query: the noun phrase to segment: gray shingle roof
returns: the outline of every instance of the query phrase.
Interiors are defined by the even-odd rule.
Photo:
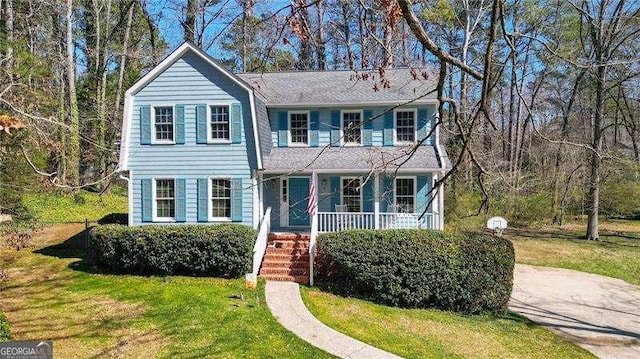
[[[385,88],[378,71],[316,71],[294,72],[254,73],[236,74],[266,98],[266,106],[300,105],[309,106],[323,106],[352,104],[401,103],[413,100],[422,103],[427,102],[434,103],[437,97],[435,91],[437,76],[427,69],[386,69],[385,78],[388,82],[389,87]]]
[[[451,168],[447,157],[440,157],[434,146],[421,146],[411,155],[412,146],[403,146],[401,147],[322,147],[316,148],[306,147],[272,148],[270,155],[264,157],[263,163],[265,171],[273,173],[283,173],[316,170],[343,170],[366,171],[370,170],[385,171],[394,171],[400,167],[403,170],[436,170],[441,168],[443,160],[445,169]]]

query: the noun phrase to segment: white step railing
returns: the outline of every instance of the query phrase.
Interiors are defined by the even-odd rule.
[[[431,213],[426,213],[420,219],[421,213],[378,213],[378,228],[376,228],[375,213],[371,212],[318,212],[318,232],[334,232],[352,229],[409,229],[413,228],[432,229],[438,228],[437,221],[437,214]]]
[[[257,277],[261,265],[266,251],[267,246],[268,236],[270,232],[271,224],[271,207],[268,207],[265,212],[261,220],[260,225],[257,236],[253,251],[253,263],[252,274],[254,278]]]

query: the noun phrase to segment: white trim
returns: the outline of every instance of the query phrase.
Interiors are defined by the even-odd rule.
[[[417,139],[417,118],[418,114],[417,108],[395,108],[393,115],[393,135],[394,145],[396,146],[398,145],[415,144]],[[413,126],[414,140],[412,141],[397,141],[397,112],[414,112],[413,122]]]
[[[278,185],[279,195],[278,195],[280,207],[280,227],[289,227],[289,188],[288,177],[281,178],[277,177],[275,178],[278,182]],[[286,185],[286,201],[283,194],[283,189]]]
[[[207,180],[207,188],[208,192],[207,197],[208,202],[207,206],[208,210],[207,216],[208,222],[232,222],[232,217],[213,217],[212,214],[213,210],[212,203],[213,196],[212,195],[212,180],[225,180],[229,181],[229,210],[231,215],[233,204],[233,187],[232,189],[233,182],[232,178],[228,176],[209,176]]]
[[[124,174],[120,173],[119,177],[127,182],[128,204],[128,226],[133,226],[133,189],[132,174],[130,170],[129,173],[129,177],[124,176]]]
[[[165,223],[172,222],[176,222],[176,217],[158,217],[157,214],[156,182],[159,180],[173,180],[174,186],[174,198],[173,196],[174,204],[174,216],[176,209],[176,177],[154,177],[152,180],[152,222]]]
[[[231,104],[234,102],[224,101],[219,102],[212,102],[206,104],[206,112],[207,120],[206,124],[207,130],[207,144],[232,144],[231,133],[232,122],[231,117]],[[226,106],[228,110],[228,127],[229,129],[228,133],[229,137],[228,139],[212,139],[211,122],[211,106],[221,107]]]
[[[256,150],[257,165],[257,169],[262,170],[263,168],[262,155],[260,145],[260,141],[258,128],[258,124],[257,113],[254,98],[254,93],[255,93],[252,89],[249,94],[250,109],[252,118],[252,123],[254,138],[254,143]],[[263,101],[263,102],[266,108],[266,101]],[[272,141],[270,136],[269,141]],[[262,216],[262,213],[259,215]]]
[[[413,201],[414,199],[413,208],[413,213],[416,213],[418,201],[417,200],[418,193],[417,184],[417,176],[396,176],[393,181],[393,204],[398,210],[397,195],[397,180],[400,179],[412,179],[413,181]]]
[[[287,111],[288,127],[287,134],[288,132],[288,147],[310,147],[310,111],[306,110],[307,111]],[[305,143],[293,142],[292,139],[291,128],[292,130],[291,123],[291,115],[295,114],[305,114],[307,118],[307,142]]]
[[[344,200],[344,182],[343,182],[345,179],[350,180],[357,179],[359,182],[359,194],[360,198],[359,209],[357,212],[363,212],[363,188],[364,190],[363,181],[363,177],[359,176],[340,176],[340,203],[341,205],[345,205]],[[335,207],[333,210],[335,211]]]
[[[133,96],[127,95],[126,94],[125,99],[123,113],[123,121],[121,137],[120,144],[120,151],[119,162],[117,166],[116,171],[124,171],[128,170],[128,162],[129,140],[129,135],[131,131],[131,120],[133,113],[133,108],[132,104],[133,100]]]
[[[364,117],[362,109],[352,109],[344,110],[344,109],[340,111],[340,135],[341,133],[340,140],[340,146],[351,147],[359,147],[363,146],[363,133]],[[360,143],[350,142],[349,143],[345,142],[344,119],[344,114],[348,114],[351,113],[358,113],[360,116],[360,123],[359,127],[360,131]]]
[[[125,92],[125,99],[121,143],[121,149],[119,163],[117,170],[123,171],[128,169],[129,146],[133,113],[133,100],[136,94],[149,83],[171,66],[189,50],[193,51],[196,55],[200,56],[204,61],[247,91],[253,120],[254,136],[258,168],[262,169],[262,161],[260,147],[260,140],[258,136],[256,110],[253,96],[254,92],[251,86],[219,65],[205,52],[188,42],[185,42],[175,50],[157,65]]]
[[[151,136],[151,144],[156,145],[172,145],[176,144],[176,124],[175,115],[176,111],[175,108],[175,104],[167,104],[159,103],[150,105],[150,122],[151,130],[150,128]],[[173,140],[158,140],[156,137],[156,130],[155,126],[156,116],[155,110],[160,107],[170,107],[172,110],[172,116]]]
[[[252,217],[253,224],[253,228],[257,230],[259,226],[260,217],[261,217],[259,205],[259,198],[258,175],[256,171],[252,171],[250,180],[252,192],[252,209],[253,219]]]

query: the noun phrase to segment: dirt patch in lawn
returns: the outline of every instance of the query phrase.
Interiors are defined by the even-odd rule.
[[[115,300],[111,298],[71,289],[79,277],[87,274],[79,273],[69,269],[69,265],[80,260],[79,258],[55,258],[37,253],[40,248],[58,244],[84,231],[84,225],[61,225],[41,229],[35,233],[32,243],[33,248],[27,250],[17,251],[10,249],[0,249],[0,267],[6,271],[8,279],[0,284],[0,310],[4,311],[9,320],[12,337],[16,340],[53,340],[55,357],[60,358],[91,357],[156,357],[168,341],[155,328],[150,328],[136,324],[145,312],[146,308],[141,304]]]

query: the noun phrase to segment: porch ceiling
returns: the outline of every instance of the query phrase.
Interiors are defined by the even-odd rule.
[[[404,170],[436,171],[442,169],[441,161],[445,161],[444,168],[450,167],[447,157],[439,159],[435,146],[419,146],[416,150],[413,146],[405,146],[401,147],[321,147],[317,148],[307,147],[273,148],[270,154],[264,158],[264,167],[266,173],[299,172],[303,171],[310,172],[313,167],[316,171],[331,170],[344,171],[346,170],[391,172],[399,169]],[[411,153],[415,149],[415,153]]]

